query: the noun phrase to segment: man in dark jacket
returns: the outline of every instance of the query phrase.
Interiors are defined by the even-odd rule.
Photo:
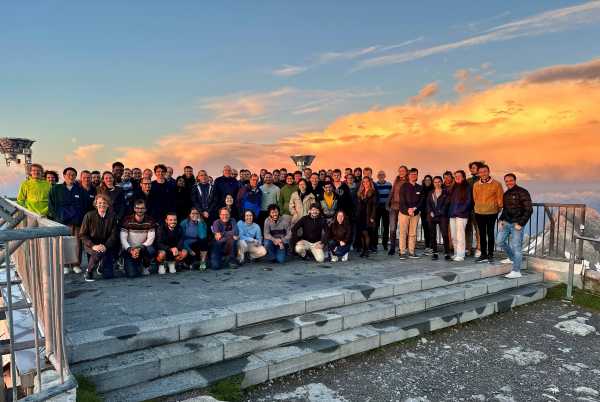
[[[86,197],[84,203],[85,207],[85,211],[88,212],[94,209],[93,202],[97,193],[96,189],[93,185],[91,179],[91,174],[89,170],[84,170],[80,172],[80,176],[79,183]]]
[[[93,272],[97,269],[104,279],[109,279],[113,277],[114,256],[118,250],[119,243],[118,232],[117,217],[113,211],[109,208],[110,202],[110,198],[104,194],[98,194],[95,198],[94,202],[96,209],[87,213],[83,219],[79,233],[79,237],[83,243],[84,249],[89,254],[88,264],[84,279],[88,282],[94,281],[94,276]]]
[[[332,174],[333,182],[333,189],[336,194],[338,198],[338,202],[337,206],[338,210],[342,210],[348,217],[354,217],[354,207],[351,193],[350,189],[347,184],[342,181],[342,175],[341,170],[335,169]]]
[[[159,265],[158,272],[161,276],[166,273],[165,262],[167,262],[169,269],[169,273],[173,274],[176,273],[176,264],[185,260],[187,256],[187,252],[184,246],[184,234],[177,221],[177,216],[175,212],[168,212],[164,220],[163,224],[159,226],[156,236],[157,261]]]
[[[509,173],[504,176],[504,180],[508,190],[503,194],[503,209],[499,219],[500,225],[500,231],[498,235],[499,243],[507,255],[509,260],[504,262],[512,262],[512,271],[505,276],[508,278],[517,278],[521,277],[522,247],[524,228],[533,213],[532,202],[529,192],[516,184],[516,177],[513,173]]]
[[[322,263],[325,259],[325,251],[327,228],[326,220],[321,216],[318,204],[311,204],[308,215],[304,216],[292,227],[292,232],[295,237],[299,229],[302,229],[302,234],[296,238],[299,240],[295,243],[295,252],[303,258],[305,258],[309,250],[317,262]]]
[[[167,170],[166,166],[162,164],[159,164],[154,167],[154,173],[157,179],[152,182],[147,202],[148,214],[157,222],[164,222],[167,213],[175,210],[175,188],[167,180],[165,174]]]
[[[232,169],[229,165],[225,165],[223,169],[223,175],[215,179],[214,183],[215,189],[215,196],[217,203],[218,208],[225,206],[225,198],[228,194],[232,196],[235,201],[241,183],[237,181],[232,175]]]
[[[191,196],[192,204],[201,214],[203,218],[206,222],[212,222],[217,219],[217,213],[218,207],[215,196],[215,188],[209,181],[207,172],[204,170],[200,170],[197,176],[197,180],[196,184],[192,186]]]
[[[407,258],[406,249],[407,251],[407,236],[408,238],[408,258],[419,258],[415,254],[417,227],[420,217],[420,213],[423,208],[423,203],[422,186],[417,183],[418,177],[418,171],[415,167],[409,170],[408,178],[408,182],[401,185],[399,193],[400,197],[399,212],[399,250],[400,258],[403,259]]]
[[[77,176],[77,172],[73,167],[68,167],[63,170],[63,183],[52,186],[48,198],[48,218],[67,226],[71,229],[71,233],[76,239],[76,245],[75,249],[76,257],[76,263],[64,265],[64,273],[68,274],[72,268],[73,272],[77,273],[81,273],[81,263],[82,255],[81,242],[78,238],[80,227],[84,216],[87,212],[87,194],[76,181]]]

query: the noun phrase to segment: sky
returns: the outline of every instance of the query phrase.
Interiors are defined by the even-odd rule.
[[[440,173],[448,169],[465,168],[468,161],[482,159],[492,166],[492,175],[513,171],[523,180],[555,196],[600,198],[600,86],[600,1],[457,1],[449,2],[347,1],[260,2],[136,1],[71,2],[42,0],[33,2],[11,2],[1,5],[0,23],[0,136],[34,138],[34,160],[59,171],[66,166],[102,170],[118,159],[130,167],[151,167],[160,161],[178,169],[188,164],[217,176],[225,162],[239,168],[292,168],[290,154],[316,153],[315,167],[369,166],[393,176],[400,164],[418,167],[422,173]],[[0,167],[0,193],[13,193],[23,172],[20,168]]]

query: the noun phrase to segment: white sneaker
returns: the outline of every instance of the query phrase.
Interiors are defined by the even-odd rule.
[[[142,275],[146,276],[150,275],[150,271],[148,267],[144,267],[142,273]]]
[[[71,268],[66,266],[63,269],[63,273],[66,275],[71,273]]]
[[[522,277],[522,274],[519,272],[515,271],[511,271],[511,272],[505,275],[505,278],[512,279],[518,278]]]
[[[169,273],[174,274],[176,273],[176,266],[175,262],[169,262],[168,265],[169,269]]]
[[[331,255],[331,262],[336,262],[338,261],[338,257],[335,255]]]
[[[158,268],[158,273],[159,275],[163,275],[167,273],[166,272],[165,265],[164,264],[160,264]]]
[[[513,262],[508,258],[506,258],[502,260],[499,262],[502,264],[509,264]]]
[[[464,257],[455,256],[451,259],[456,262],[460,262],[464,261]]]
[[[82,271],[80,267],[78,266],[73,266],[72,268],[74,273],[78,274],[82,273]]]
[[[480,250],[476,250],[474,254],[475,259],[476,258],[479,258],[481,256],[481,252]]]
[[[343,255],[341,261],[345,262],[348,261],[349,253],[347,253]]]

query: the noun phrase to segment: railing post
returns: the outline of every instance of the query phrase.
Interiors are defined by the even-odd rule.
[[[9,341],[10,359],[11,370],[12,400],[16,402],[18,398],[17,391],[16,364],[15,356],[14,343],[15,336],[14,333],[14,327],[12,303],[12,283],[10,263],[10,255],[7,251],[5,254],[5,260],[6,282],[7,296],[8,322],[10,342]],[[10,248],[8,241],[4,243],[6,251]]]
[[[574,276],[575,256],[575,252],[576,240],[575,235],[571,241],[571,246],[569,262],[569,266],[567,282],[567,290],[566,299],[572,302],[573,298],[573,288]]]
[[[582,209],[581,214],[581,222],[579,228],[580,236],[584,237],[585,228],[586,210],[585,205]],[[583,259],[583,239],[580,239],[578,250],[578,255],[582,261]]]

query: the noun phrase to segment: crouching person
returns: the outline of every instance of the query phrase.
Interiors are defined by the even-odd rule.
[[[289,215],[280,216],[280,210],[278,206],[274,204],[268,206],[268,217],[265,221],[264,228],[264,243],[268,254],[267,259],[272,262],[284,263],[286,259],[287,251],[291,237],[291,223]]]
[[[305,259],[309,250],[317,262],[322,263],[325,259],[325,250],[327,227],[325,219],[321,216],[319,208],[317,204],[312,204],[309,209],[309,214],[300,218],[300,220],[296,223],[292,229],[293,234],[297,234],[300,228],[303,232],[298,238],[295,248],[296,253]]]
[[[109,279],[114,277],[114,257],[118,250],[117,216],[109,207],[110,203],[108,196],[99,193],[94,200],[95,210],[89,212],[84,216],[79,233],[79,237],[83,243],[85,251],[89,254],[87,270],[84,277],[85,281],[90,282],[94,281],[94,270],[99,271],[104,279]]]
[[[191,269],[196,262],[199,261],[198,268],[203,271],[207,268],[206,264],[208,248],[207,227],[205,222],[202,218],[200,210],[196,207],[192,207],[189,214],[188,218],[184,219],[180,224],[183,232],[184,240],[184,247],[188,254],[188,261],[191,265]]]
[[[177,216],[175,212],[168,212],[164,223],[159,226],[157,233],[156,245],[157,251],[158,272],[161,276],[166,273],[165,263],[167,263],[169,269],[169,273],[173,274],[176,273],[176,265],[184,261],[188,254],[183,245],[183,232],[181,228],[177,223]]]
[[[211,249],[211,269],[216,270],[223,268],[223,259],[227,258],[227,266],[231,263],[235,263],[235,267],[239,262],[236,260],[235,256],[237,252],[237,243],[239,239],[239,235],[238,228],[234,219],[231,219],[229,210],[225,206],[219,210],[219,218],[213,222],[211,229],[214,235],[214,240]]]
[[[133,207],[134,213],[124,219],[123,223],[120,230],[120,238],[123,251],[125,275],[130,278],[137,277],[142,274],[146,275],[150,274],[149,267],[151,262],[155,255],[155,250],[153,245],[156,235],[156,225],[153,219],[146,215],[146,205],[144,200],[135,200]]]
[[[335,219],[329,227],[327,236],[329,249],[331,253],[331,261],[336,263],[340,257],[342,261],[347,261],[352,237],[352,228],[348,218],[343,211],[338,211],[335,217]]]
[[[246,259],[246,254],[247,252],[251,260],[263,257],[267,254],[267,251],[262,244],[262,235],[261,230],[258,224],[254,223],[254,213],[247,209],[244,214],[244,219],[237,222],[239,237],[237,253],[238,253],[238,260],[240,263],[244,263]]]

